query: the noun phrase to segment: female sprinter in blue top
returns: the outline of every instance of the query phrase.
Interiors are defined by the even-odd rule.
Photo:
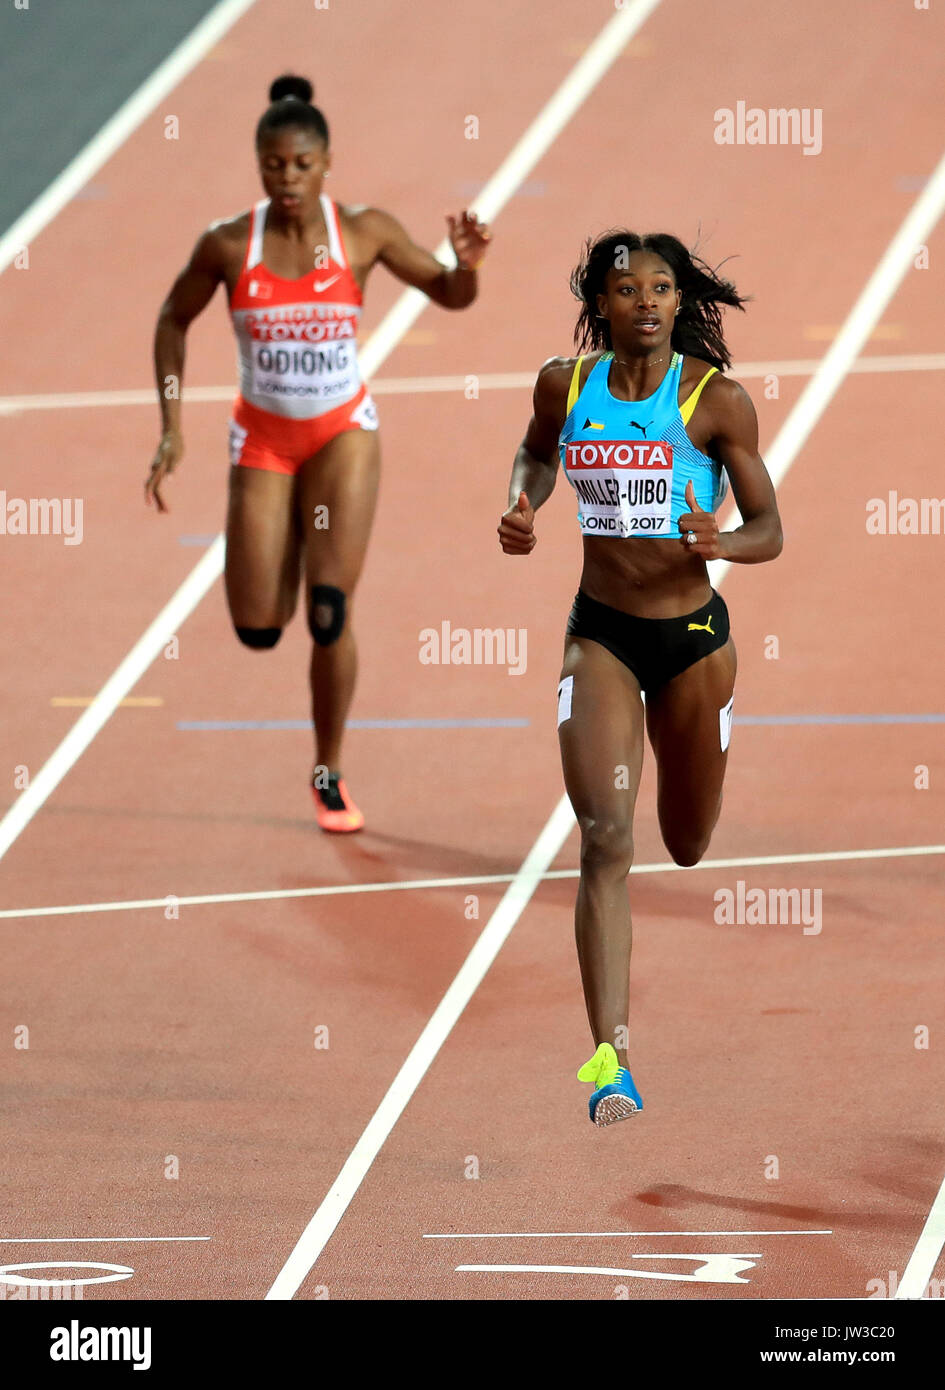
[[[570,284],[582,307],[574,337],[581,356],[547,360],[535,381],[532,419],[512,469],[508,507],[498,528],[504,553],[527,556],[535,546],[534,514],[553,491],[559,466],[577,494],[584,558],[579,590],[569,619],[558,696],[558,728],[565,783],[581,832],[581,871],[575,913],[577,950],[596,1055],[577,1074],[592,1085],[589,1116],[600,1127],[643,1109],[627,1063],[631,918],[626,878],[633,858],[633,814],[643,759],[644,724],[658,764],[658,820],[667,850],[679,865],[695,865],[705,853],[719,815],[732,716],[736,660],[725,602],[710,584],[705,562],[718,558],[748,564],[773,560],[782,550],[782,532],[772,483],[759,453],[756,413],[744,388],[721,373],[731,362],[722,333],[720,305],[744,306],[733,285],[719,277],[674,237],[618,231],[588,243]],[[743,522],[737,529],[720,534],[715,516],[728,476]]]

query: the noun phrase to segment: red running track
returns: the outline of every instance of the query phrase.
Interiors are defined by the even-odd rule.
[[[297,1296],[343,1298],[860,1298],[905,1269],[945,1172],[940,960],[941,855],[826,861],[818,854],[938,844],[942,839],[942,724],[737,726],[722,820],[709,854],[734,864],[631,878],[636,928],[631,1055],[647,1110],[631,1123],[594,1131],[574,1072],[589,1050],[571,934],[574,876],[542,882],[359,1186]],[[162,703],[119,710],[17,840],[2,864],[7,909],[516,874],[561,796],[553,707],[564,619],[580,571],[571,505],[557,495],[539,517],[540,544],[526,565],[503,558],[493,536],[512,456],[528,416],[528,390],[483,388],[477,401],[456,392],[379,393],[386,469],[379,516],[356,611],[363,661],[355,719],[526,719],[526,727],[353,730],[345,772],[368,816],[368,831],[348,842],[319,836],[309,815],[306,732],[183,732],[179,721],[304,718],[306,639],[300,623],[262,660],[231,640],[219,584],[180,629],[178,659],[156,661],[133,693]],[[5,919],[4,1027],[28,1026],[30,1048],[7,1051],[3,1217],[3,1259],[96,1260],[134,1267],[133,1278],[84,1290],[112,1298],[261,1298],[269,1291],[500,899],[505,882],[436,888],[144,909]],[[566,279],[583,237],[616,222],[701,237],[755,302],[728,330],[739,363],[820,358],[943,152],[921,106],[941,89],[943,61],[928,32],[937,17],[884,5],[865,27],[855,0],[771,12],[738,0],[710,27],[690,0],[663,0],[500,215],[479,304],[459,318],[428,309],[381,370],[383,379],[534,371],[548,354],[568,351],[573,315]],[[367,3],[315,13],[303,0],[260,0],[101,172],[110,198],[72,201],[31,247],[31,269],[0,282],[8,395],[144,387],[153,311],[201,226],[256,196],[250,134],[270,77],[289,64],[311,72],[333,128],[335,197],[387,206],[427,245],[488,179],[612,12],[551,0],[536,41],[534,12],[491,3],[458,49],[451,11]],[[779,490],[788,544],[777,565],[731,571],[724,582],[740,659],[736,715],[941,713],[941,662],[932,636],[941,536],[868,536],[863,519],[869,498],[941,492],[930,440],[943,417],[939,369],[848,375]],[[216,534],[224,508],[226,404],[185,404],[186,458],[161,521],[138,504],[156,417],[141,407],[23,410],[0,417],[8,496],[54,493],[84,497],[84,542],[4,537],[15,577],[5,608],[7,707],[2,766],[37,771],[77,717],[54,699],[94,695],[198,558],[179,537]],[[909,274],[882,315],[864,355],[941,353],[943,230],[933,231],[927,269]],[[716,145],[714,111],[738,102],[823,109],[824,150]],[[447,619],[454,627],[525,628],[528,669],[420,665],[418,633]],[[715,893],[747,886],[821,891],[823,927],[716,925]],[[233,352],[222,308],[215,304],[191,334],[188,384],[229,383]],[[776,400],[746,376],[769,446],[806,381],[781,372]],[[636,816],[639,865],[662,863],[648,766]],[[472,1264],[632,1269],[627,1275],[461,1269]],[[380,271],[369,289],[369,330],[399,294]],[[740,1282],[712,1282],[726,1266],[671,1255],[744,1255]],[[814,855],[804,864],[738,867],[746,858]],[[553,868],[574,871],[578,840],[570,836]],[[179,115],[181,141],[162,139],[166,113]],[[479,113],[479,140],[463,138],[468,114]]]

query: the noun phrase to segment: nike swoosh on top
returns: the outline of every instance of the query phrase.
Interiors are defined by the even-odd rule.
[[[322,292],[336,282],[341,276],[337,274],[326,281],[320,282],[317,279],[313,281],[313,287],[318,292]]]

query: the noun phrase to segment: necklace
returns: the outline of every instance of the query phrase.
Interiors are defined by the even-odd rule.
[[[662,358],[648,360],[646,364],[648,366],[657,365],[665,361],[666,357],[660,357]],[[622,365],[632,366],[636,364],[627,362],[622,359],[617,359],[616,357],[613,359]]]

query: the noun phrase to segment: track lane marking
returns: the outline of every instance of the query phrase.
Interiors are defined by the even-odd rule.
[[[32,411],[154,405],[155,388],[122,390],[0,396],[0,416]],[[369,383],[373,395],[387,395],[464,392],[468,383],[466,374],[436,376],[376,378]],[[945,353],[929,354],[904,354],[858,358],[848,369],[852,374],[929,371],[945,371]],[[771,375],[790,377],[815,375],[823,359],[793,359],[734,363],[729,374],[740,379],[756,379]],[[536,374],[532,371],[516,373],[475,373],[479,390],[532,390]],[[234,386],[186,387],[187,404],[208,403],[232,403]]]
[[[164,703],[163,697],[141,697],[129,697],[119,701],[119,707],[140,708],[162,707]],[[61,708],[80,707],[89,707],[93,702],[94,697],[52,697],[49,702],[51,707]]]
[[[209,1242],[212,1238],[208,1236],[179,1236],[157,1237],[144,1236],[134,1237],[122,1237],[91,1238],[86,1237],[80,1238],[63,1237],[55,1238],[0,1238],[0,1243],[43,1244],[63,1243],[68,1244],[95,1243],[109,1244],[114,1243],[133,1243],[156,1242],[164,1243],[177,1242]]]
[[[461,1240],[466,1239],[509,1239],[564,1238],[663,1237],[721,1237],[726,1238],[734,1236],[800,1236],[833,1235],[832,1229],[811,1230],[731,1230],[671,1231],[547,1232],[452,1233],[436,1233],[424,1234],[423,1239]]]
[[[761,1251],[736,1251],[707,1255],[703,1251],[696,1255],[668,1254],[663,1251],[630,1254],[630,1259],[692,1259],[700,1262],[699,1268],[684,1276],[653,1269],[615,1269],[607,1265],[456,1265],[456,1275],[476,1274],[483,1275],[605,1275],[619,1279],[655,1279],[661,1282],[687,1284],[747,1284],[750,1280],[741,1278],[743,1270],[756,1268],[753,1262],[764,1258]]]
[[[177,907],[354,895],[365,893],[431,890],[435,889],[508,884],[514,881],[516,874],[503,874],[318,886],[304,888],[183,896],[171,894],[158,898],[0,910],[0,920],[5,920],[164,908],[172,903]],[[945,854],[945,844],[881,849],[823,852],[705,860],[696,865],[685,867],[666,861],[631,866],[630,874],[691,873],[709,869],[759,867],[790,864],[842,862]],[[540,876],[542,882],[579,878],[579,869],[548,870]]]
[[[520,717],[472,717],[468,718],[403,718],[381,719],[347,719],[345,729],[368,730],[497,729],[520,729],[529,727],[530,720]],[[180,720],[176,723],[177,730],[184,732],[307,731],[314,727],[311,718],[304,720]],[[945,722],[945,715],[941,715],[941,722]]]
[[[732,724],[742,727],[782,727],[926,725],[945,724],[945,713],[877,714],[817,714],[735,715]],[[525,728],[530,726],[529,719],[518,717],[476,717],[472,718],[420,718],[350,719],[346,721],[346,729],[379,730],[486,728]],[[213,720],[177,720],[176,729],[182,732],[208,732],[307,731],[312,729],[312,719]],[[162,703],[162,700],[151,700],[146,703]],[[121,703],[128,705],[136,702],[127,700]],[[91,703],[88,698],[81,703]]]
[[[177,632],[222,571],[225,542],[220,534],[202,556],[198,563],[119,665],[26,788],[0,821],[0,859],[6,853],[155,659]]]
[[[925,1295],[945,1243],[945,1178],[942,1183],[896,1291],[895,1299],[918,1299]]]
[[[468,1264],[456,1266],[455,1272],[582,1274],[615,1277],[630,1277],[660,1281],[708,1284],[744,1284],[750,1281],[739,1277],[747,1268],[753,1268],[752,1262],[763,1259],[761,1252],[701,1253],[689,1253],[641,1252],[628,1255],[633,1259],[666,1261],[679,1260],[702,1262],[697,1269],[688,1274],[647,1270],[636,1268],[592,1267],[569,1265],[495,1264]]]

